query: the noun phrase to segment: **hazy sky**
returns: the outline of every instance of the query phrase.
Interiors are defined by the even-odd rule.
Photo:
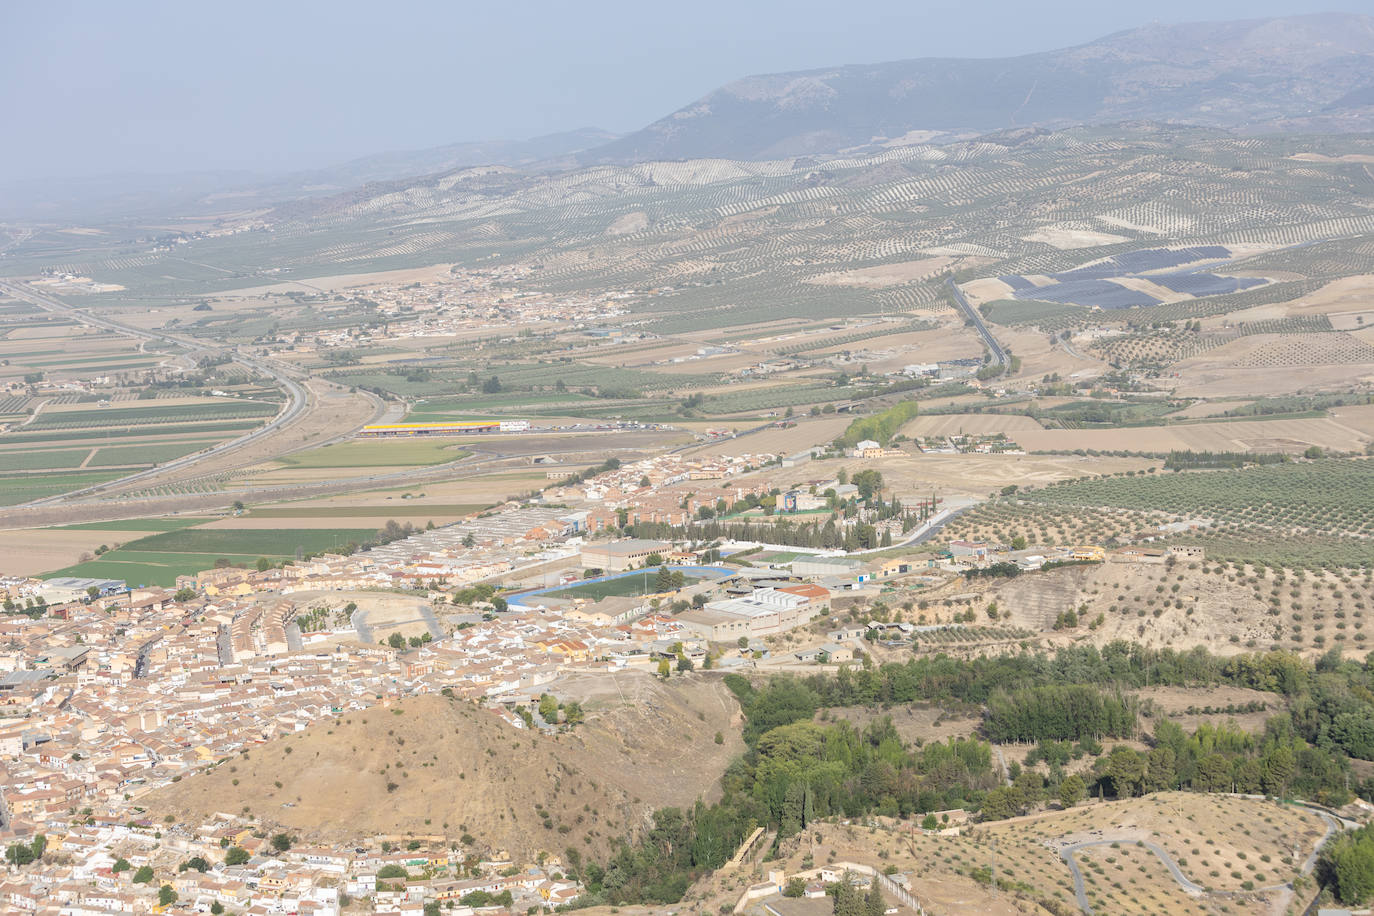
[[[494,2],[381,0],[181,2],[0,0],[0,106],[6,129],[0,145],[0,181],[66,175],[230,169],[271,171],[328,165],[373,152],[420,148],[467,140],[526,137],[585,125],[629,132],[736,78],[755,73],[926,56],[1002,56],[1076,44],[1146,22],[1259,17],[1334,9],[1370,13],[1374,0],[1158,0],[1149,4],[1121,4],[1105,0],[962,0],[777,0]]]

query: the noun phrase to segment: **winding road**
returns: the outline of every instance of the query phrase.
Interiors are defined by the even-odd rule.
[[[1177,864],[1165,850],[1152,842],[1134,838],[1116,837],[1078,843],[1061,848],[1058,852],[1071,871],[1077,902],[1085,916],[1090,916],[1094,912],[1087,898],[1082,871],[1074,857],[1075,853],[1088,848],[1116,843],[1128,845],[1139,843],[1154,853],[1169,870],[1175,880],[1185,892],[1191,895],[1198,896],[1208,893],[1205,889],[1195,884],[1183,874]]]
[[[1057,850],[1071,872],[1078,905],[1085,916],[1091,916],[1094,912],[1087,898],[1083,874],[1073,854],[1088,848],[1114,844],[1143,846],[1155,854],[1166,867],[1184,892],[1194,896],[1228,896],[1292,889],[1292,884],[1288,882],[1256,888],[1252,891],[1211,891],[1191,881],[1182,871],[1170,854],[1155,843],[1135,836],[1117,835],[1065,845]],[[1300,874],[1307,875],[1313,871],[1321,851],[1329,840],[1346,825],[1322,809],[1301,803],[1293,803],[1318,815],[1326,824],[1326,832],[1303,863]]]

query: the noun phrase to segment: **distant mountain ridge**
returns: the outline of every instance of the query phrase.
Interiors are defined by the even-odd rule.
[[[425,149],[390,151],[324,167],[273,174],[244,171],[212,171],[174,174],[117,174],[46,180],[0,181],[0,218],[70,219],[136,215],[163,212],[197,212],[260,207],[342,193],[370,184],[412,179],[477,166],[572,165],[571,155],[614,140],[618,135],[592,126],[528,139],[463,142]]]
[[[619,135],[598,128],[589,127],[521,140],[507,140],[463,142],[425,149],[380,153],[322,169],[298,173],[290,177],[301,183],[332,184],[347,188],[365,183],[453,171],[464,167],[486,165],[520,166],[557,160],[614,141]]]
[[[871,147],[918,132],[961,135],[1025,126],[1060,126],[1144,120],[1248,130],[1374,131],[1374,17],[1333,13],[1273,19],[1143,26],[1072,48],[1001,59],[930,58],[755,76],[733,82],[636,132],[578,155],[585,164],[704,158],[769,159]]]

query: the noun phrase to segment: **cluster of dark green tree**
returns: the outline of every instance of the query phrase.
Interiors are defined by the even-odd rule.
[[[581,902],[587,906],[597,903],[676,902],[697,875],[721,866],[754,827],[765,824],[782,838],[794,835],[814,820],[837,816],[858,817],[874,813],[901,816],[959,806],[977,807],[983,793],[997,784],[988,743],[959,739],[913,749],[903,744],[889,718],[876,721],[861,731],[846,723],[816,723],[815,694],[794,679],[780,678],[759,690],[737,675],[727,675],[727,682],[740,698],[746,712],[746,754],[732,763],[722,778],[723,798],[712,807],[699,804],[689,812],[674,808],[656,811],[654,825],[638,843],[623,843],[606,865],[590,864],[578,872],[589,892]]]
[[[835,518],[828,518],[823,522],[809,522],[795,523],[787,519],[765,522],[722,523],[713,520],[699,523],[691,527],[674,526],[666,523],[640,523],[627,526],[626,533],[632,537],[651,539],[717,541],[726,539],[763,542],[769,544],[831,549],[859,550],[893,545],[890,532],[879,533],[874,525],[866,521],[844,526],[840,525]],[[905,531],[920,523],[916,516],[908,516],[902,523]]]
[[[1077,740],[1087,737],[1098,739],[1106,737],[1120,738],[1133,736],[1136,730],[1138,707],[1137,698],[1119,693],[1109,694],[1089,685],[1053,685],[997,692],[989,696],[983,729],[990,739],[997,742],[1050,740]]]
[[[885,447],[903,426],[918,415],[919,408],[916,400],[901,402],[886,410],[853,421],[838,441],[842,446],[851,447],[864,440],[874,440]]]
[[[620,462],[618,458],[612,457],[598,465],[590,467],[581,472],[575,473],[558,482],[558,486],[571,486],[620,467]]]
[[[1169,470],[1208,469],[1225,469],[1238,468],[1253,464],[1273,464],[1289,462],[1293,460],[1291,456],[1283,453],[1215,452],[1176,451],[1169,452],[1165,460],[1164,467]]]
[[[867,893],[858,890],[846,874],[843,880],[826,886],[826,893],[833,898],[833,916],[884,916],[887,906],[875,879],[871,882]]]
[[[1097,758],[1083,775],[1064,773],[1067,761],[1082,758],[1084,749],[1059,742],[1044,742],[1026,757],[1028,764],[1042,758],[1049,763],[1047,775],[1012,764],[1013,783],[986,793],[980,813],[986,818],[996,819],[1025,814],[1053,798],[1068,808],[1087,795],[1120,798],[1167,790],[1259,794],[1307,799],[1330,805],[1344,805],[1351,796],[1345,785],[1349,774],[1348,758],[1337,750],[1311,746],[1293,733],[1288,722],[1276,717],[1262,733],[1252,734],[1229,725],[1203,724],[1190,736],[1171,720],[1161,721],[1146,741],[1148,749],[1142,752],[1121,744],[1102,756],[1100,744],[1091,749]]]
[[[1206,687],[1235,686],[1274,693],[1285,697],[1287,709],[1277,713],[1301,739],[1317,747],[1339,750],[1352,757],[1374,761],[1374,653],[1360,661],[1345,659],[1334,649],[1313,664],[1290,652],[1276,651],[1220,657],[1199,647],[1187,652],[1150,649],[1120,640],[1103,647],[1081,646],[1066,648],[1054,654],[1024,652],[1019,654],[963,660],[941,655],[911,659],[904,664],[890,663],[871,669],[844,669],[835,677],[816,675],[802,681],[820,706],[845,706],[937,701],[971,710],[985,706],[994,692],[1062,685],[1091,685],[1115,692],[1152,686]],[[1374,784],[1360,787],[1360,795],[1374,797]],[[1054,736],[1026,735],[1027,740]]]
[[[1348,758],[1337,749],[1311,746],[1294,732],[1288,719],[1275,716],[1260,733],[1249,733],[1229,724],[1217,725],[1203,724],[1190,736],[1176,723],[1165,719],[1156,725],[1146,753],[1120,745],[1094,764],[1103,794],[1121,797],[1173,789],[1292,796],[1337,806],[1347,803],[1350,797],[1345,785],[1350,771]]]
[[[657,811],[653,828],[636,844],[625,840],[608,863],[577,869],[589,892],[582,903],[676,902],[696,875],[720,866],[754,826],[768,826],[783,839],[826,817],[903,816],[955,807],[977,809],[993,819],[1025,812],[1053,797],[1070,806],[1087,794],[1122,798],[1167,789],[1272,794],[1337,805],[1347,802],[1352,748],[1374,757],[1374,666],[1328,654],[1313,666],[1292,653],[1274,652],[1219,658],[1199,649],[1183,653],[1117,642],[1106,646],[963,660],[942,656],[806,678],[776,676],[759,688],[736,673],[724,678],[745,712],[744,738],[748,749],[722,776],[723,798],[717,805]],[[1103,756],[1099,738],[1135,735],[1140,712],[1124,691],[1149,684],[1195,687],[1229,684],[1283,694],[1288,707],[1254,735],[1230,726],[1202,725],[1190,736],[1168,719],[1156,723],[1143,751],[1119,745]],[[1048,776],[1012,763],[1012,786],[998,785],[988,744],[978,740],[954,740],[911,749],[900,740],[889,719],[877,720],[861,731],[846,723],[813,721],[820,708],[924,702],[984,710],[986,731],[1001,740],[1040,741],[1030,759],[1048,761]],[[1067,761],[1087,755],[1098,758],[1084,775],[1065,773]],[[1354,787],[1365,797],[1374,797],[1374,781]]]
[[[1318,866],[1318,875],[1321,885],[1332,888],[1338,901],[1349,906],[1362,906],[1374,898],[1374,825],[1367,825],[1357,830],[1339,835],[1324,848]]]

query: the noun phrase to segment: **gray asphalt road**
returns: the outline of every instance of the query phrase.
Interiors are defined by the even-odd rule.
[[[426,605],[421,611],[421,615],[429,630],[431,636],[436,640],[441,639],[446,635],[431,605]]]
[[[1304,862],[1302,869],[1304,875],[1311,873],[1315,867],[1321,851],[1327,843],[1342,827],[1335,819],[1323,811],[1310,808],[1327,824],[1327,829],[1324,835]]]
[[[288,650],[294,652],[302,651],[304,647],[301,631],[294,620],[286,625],[285,630],[285,634]]]
[[[988,348],[992,356],[992,362],[999,365],[1004,365],[1008,363],[1008,357],[1006,352],[998,342],[987,327],[980,313],[967,300],[952,278],[947,282],[960,309],[971,322]]]
[[[1071,872],[1078,904],[1083,913],[1089,916],[1094,912],[1087,898],[1081,870],[1073,855],[1086,848],[1117,843],[1126,846],[1139,842],[1157,856],[1169,870],[1174,879],[1186,893],[1197,896],[1231,896],[1240,892],[1222,891],[1208,891],[1187,878],[1173,859],[1166,851],[1153,842],[1124,837],[1105,837],[1101,839],[1073,844],[1060,848],[1059,853]],[[1302,804],[1324,820],[1327,826],[1325,834],[1315,845],[1313,850],[1304,862],[1302,869],[1304,875],[1311,873],[1325,844],[1343,828],[1343,824],[1324,811]],[[1292,888],[1287,882],[1259,888],[1250,893],[1255,893]]]
[[[351,616],[350,620],[356,632],[358,641],[366,645],[373,645],[375,642],[373,632],[367,622],[366,612],[363,610],[355,610]]]
[[[234,660],[230,630],[227,625],[220,625],[217,631],[216,641],[218,658],[220,665],[225,666],[233,665]]]
[[[1073,844],[1060,849],[1060,854],[1071,871],[1078,904],[1085,916],[1090,916],[1094,912],[1087,898],[1082,873],[1074,857],[1075,853],[1083,849],[1115,843],[1130,845],[1138,841],[1121,838],[1105,839]],[[1139,841],[1146,848],[1153,852],[1169,870],[1175,880],[1185,892],[1194,895],[1201,895],[1207,893],[1205,889],[1195,884],[1184,875],[1170,855],[1158,845],[1148,841]]]

